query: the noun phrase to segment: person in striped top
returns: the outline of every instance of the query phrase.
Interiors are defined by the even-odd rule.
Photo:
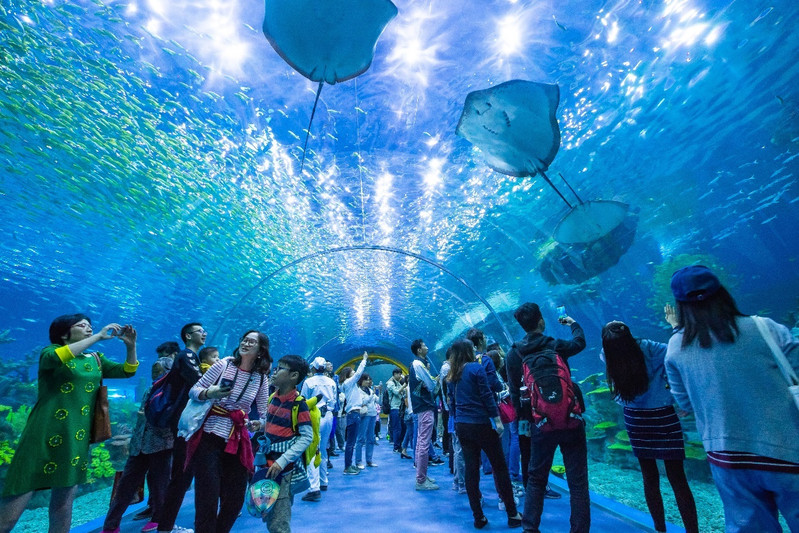
[[[624,407],[624,419],[633,453],[639,462],[643,479],[645,499],[653,520],[655,531],[666,532],[665,511],[661,492],[657,460],[664,461],[667,477],[671,485],[687,533],[699,533],[695,501],[684,471],[685,452],[683,432],[665,374],[664,361],[667,345],[649,340],[634,338],[626,324],[619,321],[611,321],[602,328],[602,351],[599,357],[605,362],[607,380],[614,399]],[[671,307],[665,318],[671,325],[676,325],[676,318]]]
[[[304,474],[303,453],[311,443],[313,436],[309,408],[304,400],[299,401],[297,416],[297,428],[293,427],[292,410],[299,395],[297,386],[307,375],[310,365],[298,355],[288,355],[281,358],[273,372],[272,382],[276,390],[271,399],[267,409],[260,412],[265,413],[264,421],[264,432],[269,448],[265,453],[268,467],[266,477],[275,480],[280,486],[279,495],[273,507],[265,517],[267,529],[270,533],[290,533],[291,509],[293,498],[291,491],[292,478],[296,475]]]
[[[256,403],[260,412],[267,410],[269,382],[268,377],[272,361],[269,351],[269,338],[259,331],[251,330],[244,334],[232,356],[216,362],[189,391],[190,398],[199,401],[213,400],[213,404],[201,428],[187,442],[187,465],[194,467],[196,487],[200,487],[195,493],[195,529],[197,533],[227,533],[232,529],[244,502],[248,478],[254,472],[252,446],[249,439],[248,417],[252,404]]]
[[[747,316],[739,311],[733,298],[707,266],[695,265],[678,270],[672,275],[671,288],[677,304],[678,320],[677,329],[668,344],[665,365],[673,396],[682,410],[694,412],[713,477],[724,507],[727,533],[746,532],[769,533],[782,531],[777,515],[778,508],[792,532],[799,530],[799,412],[765,336],[771,337],[795,371],[799,369],[799,343],[786,327],[766,318]],[[763,321],[765,330],[761,335],[757,320]]]

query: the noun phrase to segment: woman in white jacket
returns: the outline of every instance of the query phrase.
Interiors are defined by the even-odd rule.
[[[368,356],[367,352],[364,351],[361,362],[355,371],[350,367],[345,367],[340,373],[341,389],[345,395],[346,429],[345,464],[344,475],[356,475],[361,472],[353,463],[353,455],[359,429],[361,416],[360,409],[363,403],[362,392],[358,386],[358,382],[365,369]]]
[[[357,468],[361,470],[365,468],[363,461],[363,451],[365,446],[366,452],[366,466],[373,467],[377,466],[372,460],[375,442],[374,435],[374,431],[377,414],[377,407],[379,400],[377,395],[372,387],[373,381],[368,373],[363,373],[358,381],[358,385],[362,393],[361,416],[359,427],[357,442],[355,449],[355,459]]]

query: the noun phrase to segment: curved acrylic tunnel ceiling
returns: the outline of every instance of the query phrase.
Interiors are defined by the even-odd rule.
[[[480,324],[488,336],[496,336],[509,343],[513,339],[490,304],[462,278],[441,264],[415,253],[391,247],[372,245],[357,245],[319,251],[294,260],[268,274],[249,290],[225,316],[207,341],[229,351],[234,347],[238,337],[223,332],[234,330],[233,324],[258,322],[252,326],[267,332],[280,330],[280,336],[273,339],[272,348],[278,354],[292,352],[308,357],[322,356],[337,367],[366,351],[382,355],[407,366],[412,359],[410,345],[414,338],[423,338],[429,346],[432,358],[440,362],[447,344],[469,327]],[[311,321],[300,317],[315,317]]]
[[[443,345],[474,323],[501,339],[501,330],[477,298],[445,273],[419,260],[374,252],[339,253],[307,261],[278,275],[225,318],[250,289],[284,264],[318,251],[367,243],[419,253],[463,277],[495,310],[515,338],[521,333],[509,313],[523,300],[538,301],[549,314],[561,303],[591,328],[595,347],[599,326],[610,317],[627,319],[641,336],[664,334],[660,317],[671,259],[712,261],[737,274],[784,272],[796,259],[796,203],[797,191],[795,57],[799,36],[786,21],[799,17],[797,2],[781,2],[771,11],[752,3],[724,2],[705,12],[704,2],[672,2],[665,11],[653,2],[544,2],[395,0],[400,12],[377,44],[374,63],[364,75],[326,90],[319,101],[304,172],[299,171],[302,142],[314,96],[313,85],[290,68],[264,40],[257,2],[200,2],[112,3],[15,0],[2,4],[0,98],[0,312],[17,343],[1,344],[5,357],[43,344],[50,319],[63,313],[85,310],[98,322],[123,321],[139,325],[142,360],[151,361],[158,343],[176,338],[181,324],[198,319],[224,343],[250,327],[264,324],[277,353],[349,353],[364,347],[408,357],[408,339],[424,337],[432,348]],[[511,178],[488,169],[484,154],[454,132],[467,94],[516,78],[559,84],[562,98],[557,113],[563,141],[549,174],[563,174],[584,200],[620,200],[641,214],[633,242],[617,263],[590,279],[545,279],[539,269],[556,248],[551,233],[567,209],[540,178]],[[742,309],[779,308],[783,315],[799,282],[792,272],[747,281]]]

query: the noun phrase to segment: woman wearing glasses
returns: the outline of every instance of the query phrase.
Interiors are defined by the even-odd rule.
[[[201,401],[208,400],[214,403],[202,427],[187,441],[187,462],[195,465],[195,484],[202,489],[195,491],[195,532],[200,533],[230,532],[243,505],[248,477],[254,471],[252,450],[248,432],[248,415],[253,402],[257,404],[259,412],[266,413],[268,405],[268,377],[272,361],[269,350],[269,338],[264,334],[253,329],[244,334],[232,356],[219,361],[210,368],[189,392],[192,399]],[[251,422],[252,427],[258,426],[259,422]]]
[[[52,321],[49,330],[50,345],[41,351],[38,374],[39,384],[37,401],[31,412],[19,442],[18,450],[8,470],[0,506],[0,532],[7,533],[12,529],[36,490],[51,489],[49,513],[49,532],[69,532],[72,514],[72,506],[78,485],[86,482],[89,454],[90,433],[98,389],[103,378],[121,378],[132,377],[138,368],[136,349],[137,332],[129,325],[123,326],[113,323],[105,326],[97,333],[93,332],[91,321],[85,314],[63,315]],[[126,346],[127,356],[124,364],[111,361],[101,353],[88,350],[97,342],[110,339],[116,335]]]

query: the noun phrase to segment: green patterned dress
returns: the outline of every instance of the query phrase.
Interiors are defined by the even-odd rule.
[[[95,357],[90,353],[73,356],[67,346],[53,344],[43,349],[40,356],[38,376],[38,399],[31,412],[14,457],[8,471],[2,496],[7,497],[42,489],[74,486],[86,482],[89,457],[90,431],[97,391],[101,380],[101,372]],[[124,378],[133,376],[138,365],[116,363],[105,358],[102,353],[96,352],[102,363],[102,378]]]

